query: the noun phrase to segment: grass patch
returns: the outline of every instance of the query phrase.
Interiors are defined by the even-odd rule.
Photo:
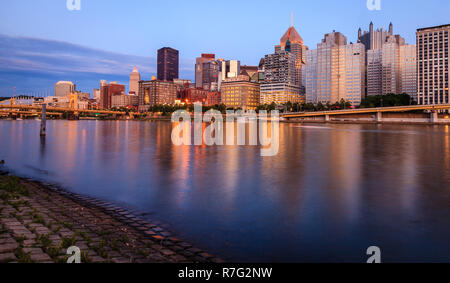
[[[28,188],[22,184],[20,178],[13,176],[0,176],[0,199],[6,201],[19,199],[22,196],[29,196],[30,194]]]
[[[75,245],[76,241],[76,236],[75,234],[70,237],[63,237],[60,247],[66,249],[70,247]]]
[[[32,259],[31,261],[30,253],[25,253],[21,247],[18,247],[14,252],[15,256],[16,256],[19,263],[33,263]]]

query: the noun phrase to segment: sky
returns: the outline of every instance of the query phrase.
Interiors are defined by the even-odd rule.
[[[387,29],[390,22],[394,24],[394,33],[402,35],[410,45],[415,43],[415,32],[417,28],[450,23],[450,0],[381,0],[381,10],[368,10],[367,0],[229,0],[225,1],[183,0],[160,1],[150,0],[81,0],[81,11],[71,11],[67,9],[66,0],[1,0],[0,19],[0,96],[11,96],[15,86],[17,94],[52,95],[54,82],[61,80],[72,80],[79,90],[92,92],[93,87],[98,87],[100,79],[118,81],[128,86],[128,77],[134,65],[138,66],[144,79],[150,79],[156,72],[156,50],[168,45],[180,51],[180,77],[193,80],[195,59],[202,53],[215,53],[217,58],[234,59],[240,60],[242,65],[256,65],[265,54],[273,53],[274,47],[291,24],[291,12],[294,16],[294,25],[310,49],[315,48],[325,34],[336,30],[347,36],[349,42],[356,42],[358,27],[366,31],[371,20],[376,28],[381,27]]]

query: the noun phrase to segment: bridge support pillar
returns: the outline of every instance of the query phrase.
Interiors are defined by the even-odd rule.
[[[382,112],[377,112],[375,116],[375,119],[377,123],[381,123],[383,121]]]
[[[325,122],[329,122],[330,120],[330,116],[329,115],[325,115],[324,119],[325,117]]]
[[[439,119],[438,118],[438,112],[436,111],[432,111],[430,114],[430,122],[433,123],[437,123]]]

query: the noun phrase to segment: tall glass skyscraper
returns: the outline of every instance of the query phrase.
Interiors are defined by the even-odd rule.
[[[169,47],[165,47],[158,50],[157,67],[157,79],[163,81],[172,81],[179,78],[179,51]]]

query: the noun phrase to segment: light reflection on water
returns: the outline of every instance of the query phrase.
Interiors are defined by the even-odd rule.
[[[44,141],[39,140],[39,121],[0,121],[0,159],[5,159],[9,168],[19,174],[57,183],[74,192],[99,197],[131,206],[171,225],[172,229],[197,245],[226,258],[242,261],[366,261],[365,251],[370,245],[380,246],[384,261],[450,261],[450,138],[448,126],[350,125],[314,125],[280,124],[280,153],[274,157],[260,157],[260,147],[246,146],[186,146],[174,147],[171,142],[172,125],[167,122],[101,121],[47,121],[48,135]]]

